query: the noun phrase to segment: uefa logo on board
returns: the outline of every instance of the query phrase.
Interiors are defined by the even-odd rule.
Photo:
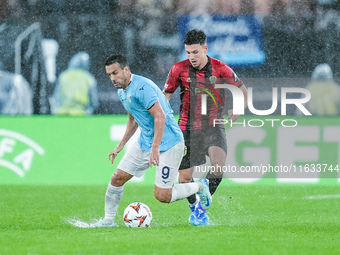
[[[45,150],[38,144],[34,141],[28,137],[16,132],[9,130],[4,129],[0,129],[0,172],[4,168],[9,170],[13,172],[22,178],[26,176],[27,172],[30,171],[32,164],[37,154],[41,156],[45,154]]]

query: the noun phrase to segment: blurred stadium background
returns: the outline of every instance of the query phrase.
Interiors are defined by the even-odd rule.
[[[22,75],[28,82],[33,92],[33,116],[0,116],[0,254],[183,254],[188,253],[227,254],[340,254],[339,240],[340,146],[340,123],[339,114],[331,116],[295,116],[294,106],[286,108],[288,116],[280,116],[280,102],[273,116],[257,116],[256,119],[294,119],[300,124],[294,128],[285,128],[277,121],[274,128],[267,124],[263,127],[255,128],[238,126],[227,128],[228,150],[227,164],[234,166],[295,166],[302,171],[289,177],[284,173],[226,174],[221,186],[214,196],[214,205],[209,213],[213,224],[203,230],[188,224],[189,211],[185,200],[168,205],[159,203],[153,196],[154,168],[149,170],[138,183],[128,182],[117,217],[118,229],[78,229],[68,223],[69,218],[89,222],[103,216],[104,196],[107,184],[123,152],[119,155],[112,166],[107,159],[107,154],[118,144],[125,130],[127,117],[114,88],[105,74],[103,62],[112,51],[125,54],[131,62],[132,72],[152,78],[162,89],[171,65],[183,58],[182,45],[183,32],[192,24],[211,32],[210,49],[232,67],[247,86],[254,89],[255,109],[269,109],[272,104],[272,87],[306,87],[316,65],[327,62],[333,70],[335,82],[340,78],[340,0],[82,0],[0,0],[0,84],[4,81],[1,77],[1,70]],[[100,105],[92,116],[52,116],[50,99],[56,85],[56,78],[67,68],[70,58],[79,51],[86,51],[91,57],[91,72],[97,80]],[[121,215],[126,205],[137,200],[150,205],[154,217],[152,227],[142,232],[124,228]],[[217,35],[228,29],[234,33],[234,40],[240,42],[245,38],[239,34],[246,22],[258,55],[247,54],[247,47],[238,43],[241,54],[223,56],[225,48],[232,51],[234,47],[217,47],[223,45]],[[176,114],[179,106],[179,97],[173,97],[171,103]],[[253,116],[248,112],[238,120],[248,122]],[[318,163],[323,172],[313,171]],[[225,44],[230,43],[224,33]]]
[[[150,77],[162,88],[172,64],[180,60],[182,43],[178,21],[183,16],[205,16],[215,17],[219,15],[232,17],[245,16],[254,16],[259,21],[261,29],[261,46],[265,54],[265,61],[255,65],[244,63],[234,65],[229,63],[246,84],[253,87],[255,91],[271,91],[271,86],[305,86],[307,81],[298,79],[309,79],[316,64],[327,63],[332,67],[335,77],[339,77],[340,61],[338,48],[340,36],[340,0],[236,0],[232,1],[214,0],[196,1],[162,0],[100,0],[96,1],[84,0],[59,1],[45,0],[0,0],[0,43],[1,69],[11,72],[21,72],[33,88],[34,114],[50,114],[49,98],[55,86],[54,80],[47,77],[41,43],[36,41],[51,39],[57,41],[59,49],[55,59],[56,76],[66,69],[70,57],[80,51],[87,51],[91,57],[91,72],[98,82],[100,105],[94,114],[117,114],[124,113],[114,90],[104,72],[103,63],[107,55],[112,52],[119,52],[128,56],[133,72]],[[265,109],[271,97],[262,98],[259,107]],[[180,102],[172,100],[173,107],[176,113]],[[32,30],[19,44],[18,39],[28,32],[27,29]],[[292,83],[283,78],[299,78]],[[294,109],[289,109],[287,114],[294,114]]]

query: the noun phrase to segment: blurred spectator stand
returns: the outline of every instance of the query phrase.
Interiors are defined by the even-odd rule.
[[[89,72],[90,66],[90,57],[88,53],[84,52],[79,52],[71,58],[67,69],[59,75],[54,93],[51,102],[53,114],[62,115],[91,115],[98,106],[99,104],[97,86],[97,82],[93,75]]]

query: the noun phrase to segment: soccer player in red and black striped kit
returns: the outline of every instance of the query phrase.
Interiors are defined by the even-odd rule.
[[[183,158],[179,170],[179,182],[184,183],[192,181],[192,175],[194,166],[203,165],[206,161],[205,156],[208,155],[212,165],[216,171],[207,173],[207,177],[211,195],[214,194],[223,177],[222,168],[225,164],[227,153],[227,144],[224,125],[214,125],[214,119],[224,119],[223,115],[225,104],[225,93],[224,89],[214,88],[216,84],[227,84],[236,86],[240,88],[244,95],[245,107],[247,107],[247,90],[245,86],[230,67],[217,59],[209,57],[207,53],[208,48],[206,35],[203,31],[194,29],[188,32],[184,39],[185,49],[188,59],[174,64],[170,71],[163,91],[169,101],[176,88],[180,87],[180,95],[181,103],[179,115],[179,124],[184,136],[186,148],[186,153]],[[210,221],[205,211],[211,206],[197,203],[195,195],[188,197],[189,205],[192,213],[189,219],[190,223],[194,225],[208,225]],[[232,108],[228,112],[228,118],[232,121],[236,121],[240,115],[233,114]]]

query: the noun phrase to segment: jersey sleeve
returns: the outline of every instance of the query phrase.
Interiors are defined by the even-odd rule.
[[[221,76],[227,84],[233,85],[239,87],[240,87],[244,84],[243,83],[238,77],[234,71],[228,66],[225,64],[224,63],[221,67],[220,72],[221,70]]]
[[[179,77],[180,73],[176,65],[173,65],[173,66],[170,71],[167,78],[166,82],[164,86],[163,92],[168,93],[174,93],[178,87],[179,85]]]
[[[138,99],[140,103],[145,109],[149,109],[150,108],[159,100],[155,87],[148,83],[141,85],[138,91],[137,96],[138,94]]]

